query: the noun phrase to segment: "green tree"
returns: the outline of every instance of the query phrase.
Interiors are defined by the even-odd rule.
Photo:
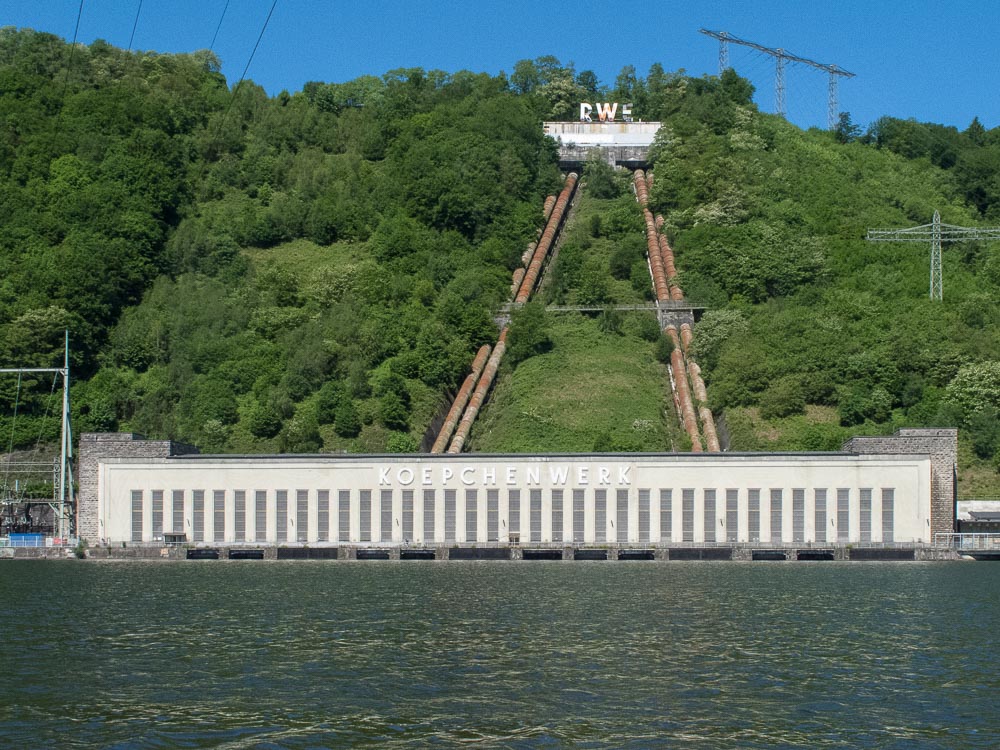
[[[550,334],[550,325],[543,305],[539,302],[529,302],[512,314],[508,332],[506,359],[515,366],[527,358],[549,350],[552,345]]]

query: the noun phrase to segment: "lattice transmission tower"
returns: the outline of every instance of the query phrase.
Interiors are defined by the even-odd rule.
[[[958,242],[962,241],[1000,239],[1000,227],[964,227],[942,223],[939,212],[935,210],[931,224],[901,229],[869,229],[866,240],[878,242],[908,242],[929,243],[931,248],[930,263],[930,300],[943,301],[943,285],[941,261],[941,244],[947,242]]]
[[[836,65],[820,63],[813,60],[792,54],[781,48],[772,48],[722,32],[700,29],[699,32],[719,40],[719,76],[729,67],[729,43],[746,46],[775,57],[776,64],[775,79],[775,105],[777,113],[784,117],[786,113],[785,67],[787,62],[800,63],[828,72],[828,128],[832,130],[836,127],[838,120],[838,77],[856,77],[853,73],[842,69]]]

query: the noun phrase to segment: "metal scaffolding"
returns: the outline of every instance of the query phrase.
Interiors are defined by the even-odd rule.
[[[29,374],[51,373],[62,378],[62,404],[60,457],[54,469],[49,462],[15,461],[9,453],[0,466],[2,478],[0,485],[0,505],[5,516],[15,506],[45,504],[50,506],[55,516],[53,527],[56,536],[65,538],[73,532],[73,508],[72,431],[70,417],[70,385],[69,340],[67,331],[65,335],[64,366],[60,368],[0,368],[0,374],[17,374],[19,382],[23,375]],[[47,471],[52,471],[52,499],[26,497],[40,476]]]

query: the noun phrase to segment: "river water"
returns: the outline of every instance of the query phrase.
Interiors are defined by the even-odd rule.
[[[142,562],[4,561],[0,568],[0,748],[212,748],[428,747],[993,748],[1000,744],[1000,569],[988,563],[296,562]]]

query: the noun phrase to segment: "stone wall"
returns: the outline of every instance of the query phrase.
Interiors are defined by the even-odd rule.
[[[81,436],[79,445],[77,479],[78,485],[75,535],[94,544],[99,543],[101,537],[98,515],[98,490],[99,464],[104,459],[129,458],[162,458],[170,456],[197,453],[197,449],[191,446],[171,441],[148,441],[141,435],[133,433],[86,433]]]
[[[957,429],[934,429],[904,428],[889,436],[876,436],[856,437],[847,441],[842,448],[847,452],[858,454],[922,454],[931,456],[931,540],[935,540],[933,534],[953,532],[955,527],[957,452]]]

